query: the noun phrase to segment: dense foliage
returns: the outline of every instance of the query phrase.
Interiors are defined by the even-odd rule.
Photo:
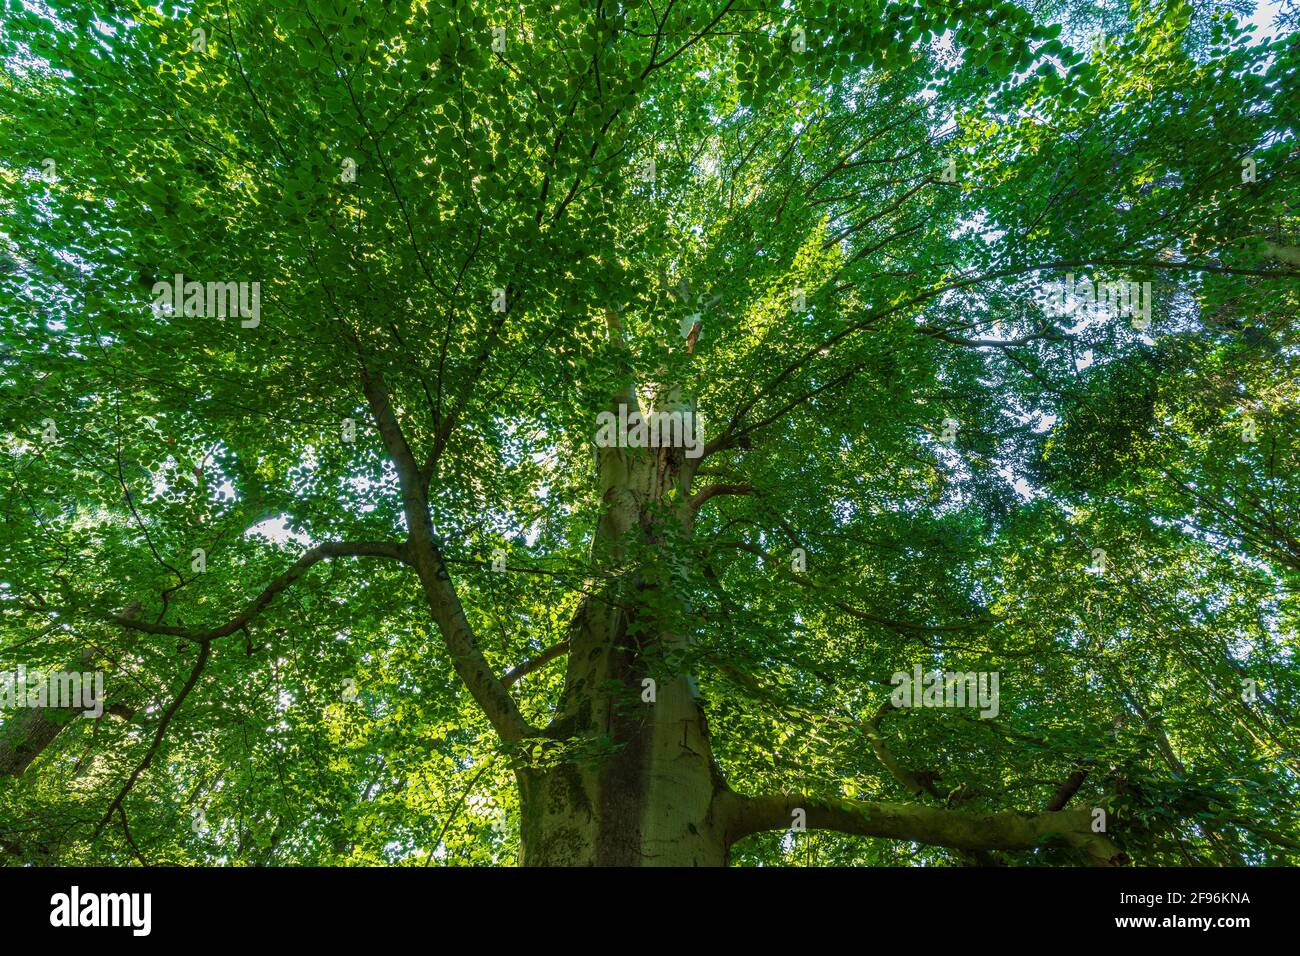
[[[555,3],[383,0],[6,0],[0,25],[0,668],[103,670],[105,715],[0,713],[0,858],[10,863],[498,864],[519,856],[518,767],[529,762],[600,761],[623,745],[616,736],[560,732],[567,635],[582,601],[639,568],[638,601],[686,644],[646,652],[647,675],[693,674],[718,769],[733,790],[911,804],[962,814],[1101,808],[1125,858],[1146,865],[1295,863],[1300,857],[1297,628],[1300,624],[1300,145],[1300,50],[1287,9],[1277,31],[1249,31],[1250,4],[1153,0],[1090,5],[1069,0],[559,0]],[[612,565],[592,552],[603,496],[596,416],[628,391],[696,408],[706,444],[693,485],[646,506],[669,513]],[[730,854],[744,864],[1077,863],[1078,847],[972,849],[826,829],[748,835]],[[999,710],[889,707],[892,675],[915,667],[999,674]],[[261,285],[253,318],[158,305],[157,285],[175,277]],[[1066,279],[1148,284],[1149,321],[1086,305],[1062,316],[1044,291]],[[427,568],[404,543],[426,511],[436,538]]]

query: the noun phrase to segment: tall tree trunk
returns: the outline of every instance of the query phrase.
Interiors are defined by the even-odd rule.
[[[680,632],[683,606],[678,586],[687,569],[678,544],[690,535],[691,515],[687,502],[695,465],[680,448],[608,449],[599,452],[603,509],[593,543],[593,595],[584,600],[571,623],[565,689],[559,715],[547,731],[564,751],[551,766],[522,768],[518,774],[522,807],[521,862],[526,865],[717,866],[726,864],[725,828],[714,812],[716,796],[727,789],[714,763],[704,711],[684,659],[691,637]],[[619,399],[636,408],[630,390]]]
[[[686,679],[679,678],[658,687],[655,703],[640,703],[638,685],[637,707],[616,708],[604,724],[610,734],[608,749],[564,759],[551,767],[522,769],[518,774],[521,800],[521,861],[522,865],[721,866],[728,860],[725,826],[715,813],[715,797],[726,789],[714,767],[704,717]]]

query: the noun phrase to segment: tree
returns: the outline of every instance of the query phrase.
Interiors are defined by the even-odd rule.
[[[1098,7],[1066,4],[561,0],[552,6],[333,0],[11,3],[0,33],[8,73],[0,89],[5,506],[0,591],[5,653],[28,668],[98,669],[107,676],[103,716],[22,710],[0,725],[0,846],[11,861],[716,865],[726,862],[1252,863],[1296,860],[1296,496],[1297,44],[1250,36],[1226,7],[1181,1]],[[900,699],[900,688],[938,669],[947,683]]]

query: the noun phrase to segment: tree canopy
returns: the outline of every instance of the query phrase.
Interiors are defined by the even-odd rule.
[[[1039,0],[563,0],[534,2],[371,0],[6,0],[0,22],[0,670],[102,671],[104,715],[54,708],[0,711],[0,860],[74,864],[513,864],[528,826],[520,768],[617,766],[631,739],[620,716],[654,709],[654,687],[684,680],[706,721],[711,771],[748,809],[727,826],[733,864],[1273,864],[1299,861],[1300,391],[1300,50],[1291,6],[1270,29],[1251,30],[1249,2]],[[597,444],[598,415],[621,406],[687,415],[701,442],[678,456]],[[997,675],[995,709],[893,705],[896,676],[921,669]],[[622,617],[600,646],[610,669],[581,671],[579,634],[604,608]]]

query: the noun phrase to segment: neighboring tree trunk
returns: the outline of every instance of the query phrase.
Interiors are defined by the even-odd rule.
[[[0,776],[21,776],[30,764],[50,745],[64,728],[82,712],[76,708],[27,708],[17,712],[0,726]]]
[[[27,768],[58,736],[73,720],[83,712],[81,708],[66,708],[49,707],[21,709],[0,723],[0,776],[21,776]],[[81,652],[79,664],[74,662],[67,670],[84,670],[94,659],[94,652],[88,648]],[[119,712],[128,709],[119,707]]]

